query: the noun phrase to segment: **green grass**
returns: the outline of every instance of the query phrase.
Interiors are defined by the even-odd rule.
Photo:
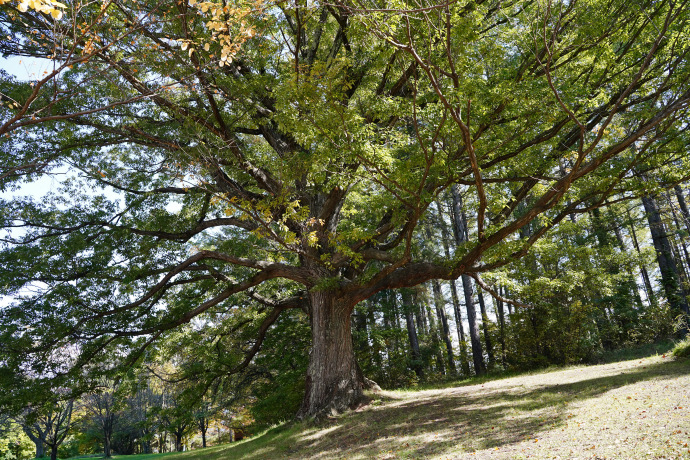
[[[690,458],[690,359],[672,359],[663,346],[660,356],[654,349],[651,357],[591,366],[575,366],[503,378],[487,377],[431,389],[388,391],[375,395],[368,406],[318,424],[290,422],[280,425],[240,442],[181,453],[121,457],[136,460],[166,457],[177,460],[348,458],[353,459],[375,459],[464,458],[471,455],[481,458]]]
[[[683,340],[675,345],[672,351],[673,356],[677,358],[690,358],[690,335]]]

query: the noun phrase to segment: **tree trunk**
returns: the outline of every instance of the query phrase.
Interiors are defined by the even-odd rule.
[[[30,439],[35,445],[35,452],[36,450],[35,458],[42,458],[45,454],[44,435],[41,429],[37,430],[39,434],[37,437],[26,424],[21,424],[23,431]]]
[[[466,275],[461,275],[467,312],[475,373],[478,375],[483,374],[486,370],[484,362],[483,353],[478,326],[477,324],[476,311],[473,300],[473,287],[470,277]],[[466,218],[462,206],[462,200],[460,194],[459,188],[455,183],[451,188],[453,203],[453,219],[455,232],[456,242],[459,245],[468,240],[468,234],[466,224]]]
[[[175,450],[178,452],[183,452],[182,435],[181,433],[175,433]]]
[[[685,226],[688,233],[690,236],[690,213],[688,209],[682,189],[680,185],[675,185],[674,190],[682,215]]]
[[[482,319],[482,327],[484,334],[489,365],[493,366],[495,359],[493,351],[493,344],[490,335],[488,326],[489,320],[484,300],[483,294],[481,289],[477,289],[477,293]]]
[[[448,367],[448,373],[452,375],[456,375],[456,371],[454,359],[454,355],[450,338],[450,334],[449,327],[445,310],[445,303],[438,280],[432,280],[432,287],[434,298],[434,303],[440,326],[439,330],[446,347]]]
[[[51,460],[57,460],[57,455],[58,447],[57,445],[53,445],[52,447],[51,445]]]
[[[110,458],[112,457],[111,446],[111,440],[110,435],[106,433],[104,436],[104,458]]]
[[[32,439],[35,445],[35,450],[36,452],[35,457],[37,458],[41,458],[45,456],[45,449],[43,441],[40,439],[34,438],[36,439]]]
[[[501,346],[501,363],[505,368],[506,362],[506,355],[505,332],[505,319],[504,306],[503,301],[499,299],[495,299],[497,312],[499,321],[500,340]],[[498,291],[499,295],[503,295],[501,286],[499,286]]]
[[[641,262],[640,266],[640,270],[643,281],[644,287],[647,295],[647,299],[651,306],[656,304],[656,299],[655,294],[652,287],[649,275],[645,266]],[[627,213],[628,221],[630,228],[630,234],[632,238],[633,244],[638,255],[641,254],[640,248],[635,229],[635,223],[634,223],[629,209],[627,209]]]
[[[351,330],[351,319],[352,305],[335,298],[332,292],[321,290],[316,290],[309,293],[311,304],[310,316],[312,337],[312,345],[306,379],[305,395],[297,417],[301,419],[325,416],[340,413],[359,404],[364,398],[364,382],[357,370],[353,349]]]
[[[460,308],[460,304],[455,280],[450,280],[451,296],[459,341],[460,359],[461,368],[463,375],[469,375],[470,371],[466,349],[466,343]],[[451,260],[450,245],[451,240],[443,211],[441,206],[440,201],[436,201],[439,218],[439,223],[442,235],[442,243],[445,255],[447,260]]]
[[[403,310],[405,317],[409,341],[413,359],[412,367],[417,376],[421,378],[422,372],[422,368],[421,355],[417,333],[413,316],[413,307],[412,296],[408,289],[402,289],[401,293],[403,305]]]
[[[657,257],[657,261],[661,272],[662,284],[664,291],[671,307],[677,311],[688,313],[688,307],[686,302],[680,294],[679,278],[668,237],[660,215],[659,209],[656,200],[651,196],[647,195],[642,197],[642,202],[646,212],[650,230]]]

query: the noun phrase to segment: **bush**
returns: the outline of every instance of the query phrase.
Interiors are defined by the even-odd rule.
[[[673,356],[677,358],[681,358],[682,357],[686,358],[690,357],[690,335],[682,341],[676,344],[672,352]]]

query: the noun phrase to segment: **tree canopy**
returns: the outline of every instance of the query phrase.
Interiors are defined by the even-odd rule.
[[[496,298],[511,302],[481,280],[481,274],[519,261],[540,238],[568,217],[596,209],[609,200],[633,199],[661,184],[674,184],[685,178],[690,71],[687,2],[600,0],[575,1],[365,2],[324,3],[316,1],[109,1],[98,3],[66,2],[61,15],[1,4],[2,54],[52,60],[54,66],[34,82],[2,74],[1,183],[6,192],[47,177],[56,186],[46,196],[5,199],[2,203],[1,293],[10,299],[0,314],[2,382],[17,400],[28,385],[86,384],[95,376],[137,364],[188,323],[199,354],[206,388],[225,376],[246,372],[276,322],[296,308],[307,315],[312,338],[301,416],[314,416],[351,407],[361,399],[365,380],[354,359],[350,325],[354,306],[379,292],[469,274]],[[457,248],[446,256],[426,251],[418,242],[431,204],[450,187],[458,187],[471,220]]]

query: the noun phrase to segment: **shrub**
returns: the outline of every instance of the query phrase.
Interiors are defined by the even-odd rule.
[[[676,344],[672,352],[673,356],[677,358],[683,357],[685,358],[690,357],[690,335],[682,341]]]

